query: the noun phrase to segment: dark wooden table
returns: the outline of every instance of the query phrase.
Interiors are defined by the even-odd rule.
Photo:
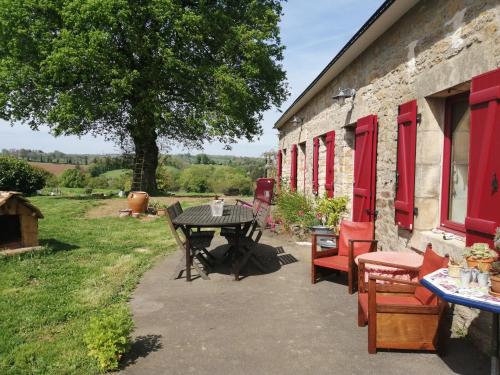
[[[234,228],[236,240],[235,247],[239,248],[239,240],[241,233],[242,226],[247,225],[255,219],[251,208],[238,205],[225,205],[223,215],[219,217],[213,216],[209,205],[203,205],[188,208],[174,219],[173,223],[182,227],[186,237],[186,280],[191,282],[191,270],[193,259],[189,242],[189,232],[194,228],[220,228],[225,227]],[[233,272],[235,269],[235,257],[238,251],[232,251],[232,260]],[[234,276],[238,279],[238,272],[237,268]]]

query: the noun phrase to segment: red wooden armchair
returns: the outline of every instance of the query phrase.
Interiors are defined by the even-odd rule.
[[[358,326],[364,326],[368,322],[368,352],[375,355],[377,348],[394,349],[431,350],[438,350],[440,335],[439,328],[445,315],[447,304],[427,289],[416,282],[371,275],[370,274],[367,291],[360,289],[358,296]],[[442,257],[436,254],[428,244],[419,274],[419,279],[436,270],[447,266],[449,257]],[[363,276],[364,268],[360,263],[360,280]],[[386,282],[383,284],[377,282],[377,280]]]
[[[354,288],[354,284],[356,280],[356,273],[357,269],[354,261],[355,257],[361,254],[376,250],[377,242],[374,238],[374,222],[355,222],[343,220],[340,226],[340,235],[328,234],[312,234],[311,273],[311,280],[313,284],[317,281],[317,267],[332,269],[339,271],[346,272],[348,277],[348,292],[352,295]],[[317,246],[317,237],[331,237],[336,238],[337,247],[333,249],[318,251]]]

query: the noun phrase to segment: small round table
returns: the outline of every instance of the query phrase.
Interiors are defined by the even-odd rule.
[[[425,276],[419,281],[422,285],[449,303],[457,304],[490,312],[492,313],[492,328],[491,333],[492,337],[491,344],[491,367],[490,371],[491,375],[498,375],[500,368],[499,349],[500,343],[499,330],[500,298],[493,296],[488,293],[487,288],[484,289],[475,287],[461,289],[459,279],[448,276],[448,269],[442,268]]]
[[[410,281],[418,279],[418,273],[423,261],[423,256],[419,254],[412,252],[384,251],[379,251],[377,252],[371,252],[359,255],[355,258],[355,262],[358,267],[360,262],[364,262],[365,272],[365,282],[368,281],[369,274],[401,279]]]

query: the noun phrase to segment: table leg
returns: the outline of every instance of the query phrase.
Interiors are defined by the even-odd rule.
[[[185,234],[186,240],[185,244],[186,264],[186,281],[189,282],[191,281],[191,270],[192,262],[191,251],[190,247],[189,234],[190,228],[188,227],[187,226]]]
[[[238,225],[235,228],[235,242],[233,251],[232,255],[232,259],[233,271],[235,278],[236,281],[239,281],[239,273],[240,269],[237,258],[239,256],[240,248],[240,241],[241,227],[242,226]]]
[[[492,330],[491,353],[491,372],[490,370],[491,375],[499,375],[499,314],[493,313],[492,316]]]

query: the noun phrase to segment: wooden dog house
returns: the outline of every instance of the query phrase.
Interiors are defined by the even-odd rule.
[[[38,246],[38,219],[43,217],[41,211],[31,203],[18,192],[0,192],[0,249],[13,249]]]

